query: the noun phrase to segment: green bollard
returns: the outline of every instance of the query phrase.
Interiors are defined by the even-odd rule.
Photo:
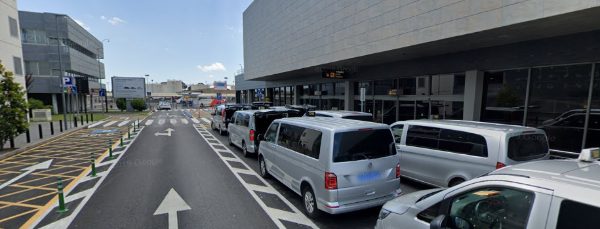
[[[65,203],[63,191],[63,183],[61,178],[59,177],[57,182],[58,196],[58,200],[59,204],[57,212],[60,213],[64,213],[68,211],[68,210],[65,205]]]
[[[123,147],[124,145],[123,136],[121,136],[120,139],[120,147]]]
[[[138,130],[140,128],[139,124],[140,126],[140,122],[138,117],[137,122],[137,126]]]
[[[113,143],[112,144],[112,139],[109,139],[109,158],[111,159],[115,158],[113,156],[113,151],[112,147]]]
[[[128,140],[131,140],[131,131],[129,127],[128,128]]]
[[[94,177],[96,176],[96,169],[95,162],[94,153],[92,152],[90,157],[91,161],[91,175],[89,176]]]

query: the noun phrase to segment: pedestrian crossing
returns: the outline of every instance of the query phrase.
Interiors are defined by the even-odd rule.
[[[146,119],[144,123],[144,121],[140,121],[140,125],[150,126],[154,125],[155,126],[161,126],[166,124],[175,125],[188,125],[199,124],[202,122],[196,118],[189,118],[191,119],[185,118],[162,118],[160,119]],[[100,121],[89,126],[88,128],[102,127],[105,128],[116,127],[120,127],[128,125],[131,125],[131,123],[138,123],[130,120],[123,121],[119,120],[117,121]]]

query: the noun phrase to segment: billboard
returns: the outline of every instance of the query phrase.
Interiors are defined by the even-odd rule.
[[[227,90],[227,82],[225,81],[214,81],[213,86],[214,84],[214,89],[217,90]]]
[[[75,84],[79,93],[84,94],[89,94],[89,82],[87,77],[79,77],[75,79]]]
[[[115,76],[111,77],[112,85],[113,98],[145,98],[146,94],[145,85],[145,78],[141,77],[120,77]]]

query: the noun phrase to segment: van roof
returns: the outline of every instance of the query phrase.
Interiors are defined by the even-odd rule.
[[[581,162],[574,158],[569,160],[546,160],[530,162],[506,167],[490,173],[489,175],[505,175],[526,178],[530,184],[554,190],[554,194],[565,198],[592,204],[598,206],[600,206],[600,170],[600,164],[598,161],[590,162]],[[597,201],[591,201],[593,197]]]
[[[410,120],[406,121],[399,121],[407,124],[418,125],[422,125],[440,127],[447,127],[449,126],[465,128],[473,128],[486,130],[490,131],[506,133],[510,133],[528,131],[538,131],[539,129],[531,127],[503,124],[472,121],[460,120]]]
[[[372,116],[372,114],[371,113],[355,111],[341,110],[316,110],[315,113],[336,116]]]
[[[339,130],[343,131],[348,130],[353,130],[365,128],[387,129],[390,127],[386,124],[377,123],[371,122],[363,121],[347,119],[343,119],[323,117],[295,117],[293,118],[287,118],[279,119],[278,121],[283,123],[287,123],[310,127],[317,129],[335,130]]]

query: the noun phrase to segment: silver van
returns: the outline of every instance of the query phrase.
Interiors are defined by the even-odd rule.
[[[230,145],[239,147],[246,157],[257,152],[259,143],[257,136],[265,132],[273,120],[289,117],[298,117],[302,115],[300,111],[288,109],[266,109],[262,110],[240,110],[233,113],[231,120],[227,127],[228,134],[228,141]]]
[[[403,176],[428,184],[441,187],[450,187],[505,166],[535,160],[549,159],[549,150],[548,141],[544,131],[539,129],[528,127],[480,122],[456,120],[412,120],[393,123],[391,127],[401,159],[401,168]]]
[[[387,201],[394,198],[400,194],[400,172],[399,157],[396,152],[393,138],[388,125],[354,120],[325,118],[303,118],[287,118],[275,120],[268,129],[260,145],[259,156],[259,169],[262,176],[267,178],[270,174],[302,197],[305,212],[310,217],[316,217],[321,211],[333,214],[348,212],[382,205]]]
[[[305,116],[312,117],[328,117],[335,118],[350,119],[364,121],[373,121],[373,116],[371,113],[355,111],[337,110],[318,110],[314,111],[310,111],[306,112]]]

